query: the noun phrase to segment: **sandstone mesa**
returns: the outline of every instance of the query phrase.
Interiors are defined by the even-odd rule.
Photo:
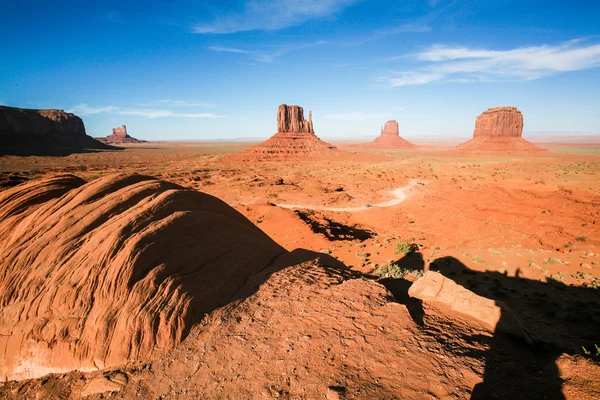
[[[56,155],[60,156],[84,151],[88,149],[97,150],[116,150],[117,148],[100,142],[87,135],[83,121],[76,115],[55,109],[24,109],[4,106],[0,106],[0,155],[17,155],[21,156],[36,155]]]
[[[543,151],[542,149],[526,140],[522,138],[523,125],[524,126],[522,113],[515,107],[508,107],[507,106],[490,108],[477,117],[474,130],[473,139],[459,145],[457,150],[468,153],[530,153]]]

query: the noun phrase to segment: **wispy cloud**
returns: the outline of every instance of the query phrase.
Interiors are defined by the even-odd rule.
[[[209,108],[213,108],[218,106],[216,104],[194,101],[184,100],[161,99],[145,103],[136,104],[139,106],[146,107],[150,107],[163,106],[165,105],[173,107],[188,107]]]
[[[89,107],[86,103],[82,103],[78,105],[71,108],[67,112],[76,114],[80,116],[85,116],[90,115],[107,112],[113,112],[118,110],[118,107],[113,106],[93,107]]]
[[[208,24],[198,24],[193,27],[192,32],[203,34],[228,34],[256,30],[278,30],[293,26],[301,25],[310,20],[330,16],[340,12],[358,0],[246,0],[243,12],[226,17],[218,18]]]
[[[234,47],[218,46],[209,46],[209,50],[216,52],[221,52],[243,54],[257,61],[265,63],[269,63],[284,55],[292,52],[309,48],[326,44],[328,42],[322,41],[316,41],[316,42],[294,45],[279,46],[279,47],[272,49],[246,49]]]
[[[387,118],[390,114],[380,113],[362,113],[358,112],[356,113],[333,114],[325,115],[324,118],[337,120],[356,121],[378,119]]]
[[[95,107],[90,107],[86,104],[83,103],[73,107],[67,111],[80,116],[84,116],[102,113],[110,113],[118,115],[140,116],[150,119],[167,117],[188,118],[222,118],[222,115],[211,113],[186,113],[176,112],[171,110],[151,108],[122,108],[113,106]]]
[[[434,45],[424,51],[407,56],[411,60],[425,64],[415,69],[399,71],[385,77],[377,78],[391,87],[425,84],[435,82],[459,82],[463,83],[478,81],[491,82],[528,81],[550,76],[565,72],[595,68],[600,66],[600,44],[594,44],[584,45],[582,40],[578,39],[557,45],[530,46],[507,50],[474,49],[465,47],[454,47],[442,45]]]

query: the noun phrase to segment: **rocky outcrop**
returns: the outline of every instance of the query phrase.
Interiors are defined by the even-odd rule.
[[[477,117],[473,137],[479,137],[483,136],[490,137],[521,137],[523,129],[523,114],[515,107],[495,107],[489,109]]]
[[[112,129],[112,135],[108,136],[104,138],[98,138],[101,142],[112,144],[123,144],[140,143],[144,143],[147,141],[140,140],[132,137],[128,135],[126,126],[122,125],[121,127]]]
[[[305,121],[303,108],[295,105],[288,106],[288,105],[283,104],[279,106],[277,114],[277,126],[278,132],[308,133],[314,134],[312,119],[312,111],[309,112],[309,119]]]
[[[375,139],[368,147],[383,148],[393,149],[398,148],[398,149],[407,148],[416,148],[417,146],[407,141],[399,136],[399,123],[395,120],[390,120],[382,127],[381,131],[380,136]]]
[[[0,155],[17,155],[21,156],[36,155],[66,155],[91,149],[118,149],[99,142],[87,135],[83,121],[73,114],[54,109],[43,110],[14,108],[0,105]]]
[[[464,152],[477,153],[523,153],[544,151],[542,149],[522,138],[523,126],[524,126],[522,113],[515,107],[495,107],[489,109],[477,117],[473,137],[473,139],[458,146],[457,149]]]
[[[217,198],[149,177],[118,173],[88,183],[74,176],[60,176],[28,182],[4,191],[0,195],[0,370],[0,380],[23,379],[73,370],[94,370],[161,355],[179,343],[202,317],[230,299],[251,275],[264,268],[285,251],[242,215]]]
[[[437,272],[427,271],[424,275],[411,285],[408,291],[409,296],[427,302],[436,302],[444,304],[453,310],[470,316],[479,321],[493,331],[499,331],[523,339],[529,343],[533,342],[521,322],[507,305],[500,301],[493,300],[480,296],[461,286]]]
[[[312,118],[312,112],[309,113],[309,120],[304,120],[303,108],[295,105],[289,106],[284,104],[279,106],[277,114],[277,122],[278,132],[266,141],[259,144],[245,151],[227,157],[232,160],[246,161],[307,159],[337,156],[344,153],[334,146],[319,139],[314,133]]]

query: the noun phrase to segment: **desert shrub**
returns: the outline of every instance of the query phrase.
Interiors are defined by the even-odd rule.
[[[397,279],[402,278],[406,275],[410,274],[419,277],[423,275],[423,271],[419,270],[412,270],[405,268],[401,267],[396,264],[383,264],[377,268],[373,273],[377,275],[381,278],[392,278]]]
[[[586,347],[582,346],[583,355],[587,358],[597,362],[600,362],[600,347],[596,344],[594,344],[594,349],[588,350]]]
[[[579,237],[578,237],[575,239],[576,241],[585,242],[587,238],[586,236],[581,236]]]
[[[395,249],[396,254],[401,254],[405,255],[413,252],[417,250],[417,246],[414,244],[402,241],[400,241],[400,240],[396,242],[396,251]]]

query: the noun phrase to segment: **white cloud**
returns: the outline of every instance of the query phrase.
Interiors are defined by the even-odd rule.
[[[416,69],[396,72],[393,75],[377,79],[392,87],[424,84],[434,82],[464,82],[483,81],[488,82],[525,81],[537,79],[558,74],[564,72],[600,67],[600,44],[582,45],[582,40],[573,40],[568,42],[553,46],[547,45],[522,47],[509,50],[472,49],[465,47],[453,47],[442,45],[434,45],[422,52],[410,55],[409,58],[426,64]]]
[[[275,49],[268,49],[264,50],[260,49],[244,49],[232,47],[216,46],[209,46],[209,50],[216,52],[221,52],[243,54],[257,61],[265,63],[269,63],[284,55],[292,52],[309,48],[326,44],[323,40],[304,44],[281,46]]]
[[[71,108],[67,112],[76,114],[80,116],[84,116],[101,113],[108,112],[112,112],[118,110],[118,107],[111,106],[97,107],[89,107],[86,103],[82,103],[78,105]]]
[[[216,19],[212,23],[195,25],[191,31],[202,34],[228,34],[256,30],[278,30],[293,26],[297,26],[313,19],[327,17],[338,13],[358,0],[247,0],[242,13]]]
[[[114,106],[90,107],[84,103],[77,105],[66,111],[81,116],[103,113],[111,113],[119,115],[124,115],[139,116],[151,119],[166,117],[193,118],[222,118],[223,116],[212,113],[185,113],[175,112],[170,110],[149,108],[128,108],[124,109]]]
[[[387,118],[390,114],[374,113],[348,113],[344,114],[335,114],[325,115],[324,118],[337,120],[356,121],[367,120]]]

